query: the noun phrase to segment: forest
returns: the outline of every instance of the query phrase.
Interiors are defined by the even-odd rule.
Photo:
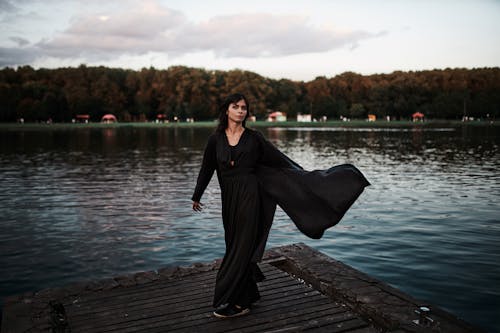
[[[218,116],[217,107],[223,97],[232,92],[243,92],[250,101],[252,114],[258,119],[263,119],[272,111],[284,111],[291,120],[298,114],[310,114],[317,119],[326,116],[328,120],[338,120],[340,116],[352,119],[365,119],[369,113],[384,120],[388,115],[391,119],[402,120],[409,119],[414,112],[422,112],[426,119],[461,119],[465,116],[477,119],[498,119],[500,107],[500,68],[454,69],[403,72],[399,71],[388,74],[362,75],[348,72],[329,78],[321,76],[307,82],[284,79],[271,79],[252,72],[240,70],[221,71],[177,66],[166,69],[144,68],[140,71],[81,65],[77,68],[35,69],[29,66],[0,69],[0,122],[15,122],[21,119],[27,122],[70,122],[78,115],[88,115],[91,121],[99,122],[104,114],[112,113],[121,121],[153,121],[160,115],[169,120],[177,119],[212,120]]]

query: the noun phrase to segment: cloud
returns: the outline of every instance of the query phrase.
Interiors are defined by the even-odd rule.
[[[247,14],[215,17],[206,22],[191,26],[183,32],[183,40],[179,40],[179,44],[184,45],[186,50],[200,51],[210,49],[219,57],[268,57],[283,56],[307,53],[324,52],[374,36],[369,33],[361,31],[342,32],[323,27],[316,27],[309,24],[306,17],[298,16],[286,16],[261,13]]]
[[[0,60],[0,66],[32,63],[33,59],[49,58],[54,59],[83,59],[90,62],[108,61],[125,56],[142,56],[152,53],[162,54],[170,58],[210,52],[218,58],[238,58],[255,59],[264,57],[268,58],[297,55],[308,53],[321,53],[344,47],[356,47],[364,40],[377,37],[379,35],[365,31],[340,30],[311,23],[309,18],[299,15],[284,15],[264,13],[245,13],[212,17],[204,22],[191,22],[183,12],[170,9],[153,0],[124,2],[132,5],[125,9],[105,11],[104,7],[99,8],[100,12],[84,12],[72,18],[67,28],[28,47],[30,41],[17,36],[12,36],[8,39],[18,44],[19,48],[4,48]],[[0,0],[1,5],[16,10],[10,1]]]
[[[14,12],[18,11],[18,9],[12,2],[14,1],[6,0],[0,0],[0,12]]]
[[[13,37],[9,37],[9,41],[10,40],[18,44],[18,46],[22,47],[28,45],[30,42],[28,40],[21,37],[15,36],[11,36]]]
[[[182,13],[159,6],[152,2],[146,2],[139,8],[134,8],[126,12],[109,14],[95,14],[76,18],[70,27],[54,38],[49,40],[43,40],[36,45],[49,55],[65,57],[83,55],[116,56],[116,54],[142,54],[152,51],[162,51],[171,48],[173,41],[168,34],[174,33],[179,26],[185,23],[186,19]]]
[[[92,58],[101,57],[109,58],[119,55],[141,55],[150,52],[160,52],[174,57],[196,52],[211,51],[218,57],[243,57],[247,58],[266,57],[274,57],[306,53],[325,52],[348,45],[356,45],[364,39],[377,37],[376,35],[365,31],[337,31],[330,28],[314,26],[309,23],[307,18],[302,16],[290,16],[256,13],[220,16],[214,17],[205,22],[197,23],[190,22],[183,13],[164,7],[153,1],[147,1],[125,12],[89,15],[76,18],[66,30],[51,39],[40,41],[37,45],[46,55],[58,57],[83,56]]]
[[[24,64],[29,64],[33,62],[37,58],[38,50],[34,48],[8,48],[0,47],[0,67],[13,66]]]

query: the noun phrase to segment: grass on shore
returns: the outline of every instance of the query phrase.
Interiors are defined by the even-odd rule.
[[[450,127],[473,126],[498,126],[500,122],[488,121],[478,121],[464,122],[456,120],[433,120],[421,122],[403,121],[378,121],[370,122],[363,120],[354,120],[349,122],[337,121],[315,122],[299,122],[295,121],[273,122],[260,121],[247,123],[248,127],[255,128],[281,127],[285,128],[290,127],[298,127],[307,128],[311,127],[340,128],[391,128],[432,127]],[[195,123],[181,122],[160,123],[144,122],[128,122],[106,123],[53,123],[49,124],[43,123],[0,123],[0,130],[33,129],[42,129],[99,128],[122,127],[149,127],[153,128],[170,127],[185,127],[189,128],[206,127],[204,128],[216,127],[217,121],[200,121]]]

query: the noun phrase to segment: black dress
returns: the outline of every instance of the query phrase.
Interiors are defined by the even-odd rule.
[[[221,190],[222,214],[225,236],[226,251],[217,275],[213,305],[217,307],[224,304],[235,304],[246,307],[260,298],[256,283],[265,278],[256,263],[261,260],[277,204],[288,214],[300,231],[312,238],[320,238],[326,229],[338,223],[348,209],[369,183],[359,170],[349,164],[340,165],[327,170],[306,171],[279,151],[258,132],[246,128],[236,146],[230,146],[224,131],[211,134],[206,147],[201,168],[192,200],[199,201],[213,174],[216,170]]]

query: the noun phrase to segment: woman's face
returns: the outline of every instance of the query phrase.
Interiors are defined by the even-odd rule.
[[[238,123],[242,123],[245,119],[248,111],[247,110],[247,106],[244,100],[243,99],[235,103],[231,103],[228,108],[227,113],[228,117],[228,121],[232,121]]]

